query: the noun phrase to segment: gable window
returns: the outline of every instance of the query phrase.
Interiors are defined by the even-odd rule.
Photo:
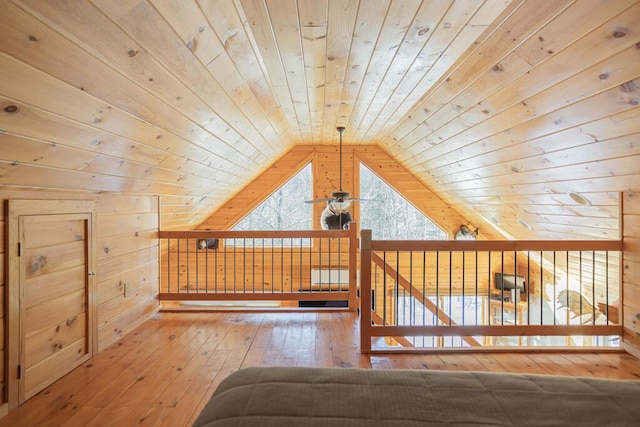
[[[360,168],[360,197],[364,199],[374,199],[379,200],[383,202],[360,202],[360,229],[371,229],[375,239],[384,240],[441,240],[446,239],[446,233],[394,189],[361,163]]]
[[[273,193],[230,230],[236,231],[243,230],[307,230],[312,228],[311,215],[311,204],[304,202],[312,198],[312,171],[311,162]],[[290,239],[274,239],[273,245],[308,245],[310,242],[290,242]],[[268,242],[256,242],[255,244],[271,244]],[[226,244],[233,244],[229,238]],[[236,244],[241,246],[242,242],[235,242]]]

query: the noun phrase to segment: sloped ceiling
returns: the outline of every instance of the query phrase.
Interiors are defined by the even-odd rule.
[[[0,3],[0,186],[161,195],[162,228],[193,228],[296,144],[337,144],[336,126],[346,126],[345,144],[377,144],[470,221],[492,227],[507,238],[618,238],[619,191],[638,188],[640,173],[640,2],[624,0],[428,0],[88,0],[9,0]],[[591,206],[579,205],[568,193],[577,191],[587,197]]]

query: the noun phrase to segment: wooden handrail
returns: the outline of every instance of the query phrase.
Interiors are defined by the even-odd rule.
[[[404,289],[408,291],[412,297],[416,297],[416,300],[432,313],[435,314],[440,321],[447,325],[453,326],[458,325],[443,310],[438,307],[421,292],[417,289],[403,276],[395,269],[374,252],[372,252],[372,259],[374,263],[382,268],[385,273],[397,279],[398,284]],[[481,344],[471,336],[463,336],[462,339],[470,345],[473,346],[480,346]]]
[[[349,311],[357,311],[358,243],[359,228],[353,221],[349,230],[256,230],[248,231],[208,230],[160,231],[157,236],[165,241],[163,257],[167,277],[176,276],[176,285],[174,289],[169,288],[170,279],[166,281],[167,289],[160,293],[160,300],[186,301],[191,300],[201,301],[214,300],[277,300],[282,301],[347,300]],[[331,265],[332,256],[338,259],[337,267],[342,270],[348,268],[349,292],[328,288],[312,289],[308,276],[314,268],[336,269],[336,265]],[[221,244],[210,251],[195,247],[198,239],[222,239]],[[282,239],[286,245],[289,239],[307,239],[315,243],[309,246],[279,246]],[[224,246],[224,239],[249,239],[249,247]],[[263,262],[270,258],[270,268],[256,268],[256,262]],[[323,248],[322,241],[338,241],[338,251],[329,243]],[[280,288],[274,291],[276,276],[280,278]],[[348,262],[339,261],[348,255]],[[289,287],[285,287],[285,277],[287,278]],[[328,258],[329,265],[323,264]],[[294,271],[294,261],[298,263]],[[251,239],[259,240],[252,244]],[[298,291],[294,292],[294,283]],[[183,289],[180,282],[182,276]]]
[[[403,347],[413,347],[413,344],[403,336],[394,336],[392,338],[399,342]],[[386,325],[382,317],[377,314],[378,313],[372,312],[373,320],[375,324],[384,326]]]
[[[350,230],[281,230],[275,231],[271,230],[257,231],[203,230],[190,230],[186,231],[159,231],[158,238],[185,238],[189,239],[204,238],[236,239],[267,238],[271,238],[275,239],[282,238],[331,238],[350,237]]]
[[[474,252],[535,251],[622,251],[622,240],[584,240],[564,241],[530,240],[513,241],[509,240],[475,241],[431,240],[371,240],[371,250],[376,251],[419,251]]]
[[[371,353],[371,338],[376,337],[391,337],[396,338],[410,336],[451,336],[460,337],[476,349],[482,345],[473,338],[471,343],[466,338],[477,336],[563,336],[582,335],[591,336],[622,335],[622,326],[608,324],[602,325],[593,323],[588,325],[558,324],[519,324],[516,318],[515,324],[494,324],[489,316],[487,324],[456,324],[447,313],[440,309],[406,278],[400,266],[391,265],[380,254],[384,252],[395,252],[406,257],[413,253],[462,253],[467,252],[476,253],[475,263],[478,263],[478,253],[488,253],[486,275],[497,268],[504,271],[504,258],[492,267],[490,253],[534,252],[567,252],[567,264],[570,251],[580,253],[580,264],[584,252],[607,252],[606,260],[609,260],[609,252],[623,252],[622,240],[585,240],[563,241],[532,240],[528,241],[427,241],[407,240],[403,241],[373,240],[370,230],[361,230],[361,351]],[[375,263],[395,280],[395,285],[406,290],[414,300],[435,315],[445,325],[396,325],[380,324],[380,315],[372,312],[372,267]],[[445,265],[450,271],[443,273],[451,291],[453,265]],[[589,283],[595,286],[595,257],[593,257],[593,265]],[[555,263],[552,270],[546,270],[546,267],[539,266],[541,283],[543,267],[547,274],[556,274]],[[462,281],[460,286],[464,287],[464,256],[460,265],[455,268],[462,270]],[[582,279],[582,269],[577,273],[571,272],[571,277]],[[613,269],[619,260],[618,255],[612,254]],[[440,269],[436,260],[436,283]],[[517,263],[518,255],[514,255],[510,262]],[[581,300],[579,309],[582,313],[582,305],[590,303]],[[490,298],[493,296],[482,294],[481,298]],[[605,269],[609,268],[610,261],[606,261]],[[537,278],[526,274],[528,279]],[[608,277],[606,271],[600,275]],[[528,260],[531,255],[524,253]],[[475,299],[479,296],[476,290]],[[576,309],[567,306],[568,310]],[[513,270],[515,275],[518,267]],[[410,260],[408,266],[412,269]]]

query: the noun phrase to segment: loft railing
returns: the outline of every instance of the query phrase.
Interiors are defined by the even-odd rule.
[[[620,257],[622,246],[620,241],[373,241],[370,230],[361,230],[361,349],[366,352],[383,351],[428,351],[435,348],[473,349],[507,347],[511,350],[515,348],[618,347],[622,329],[618,307],[620,296]]]
[[[353,312],[357,307],[357,258],[358,243],[356,226],[348,230],[249,231],[163,231],[159,233],[161,252],[161,286],[159,298],[165,301],[277,301],[289,306],[300,301],[344,301]]]

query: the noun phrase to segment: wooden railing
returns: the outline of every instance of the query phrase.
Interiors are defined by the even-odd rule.
[[[361,349],[366,352],[383,351],[428,351],[435,348],[471,349],[505,347],[509,348],[586,347],[615,347],[622,333],[617,305],[620,297],[620,265],[621,241],[374,241],[369,230],[361,230]],[[501,284],[509,288],[512,279],[519,290],[505,290]]]
[[[355,311],[357,307],[357,253],[358,247],[357,228],[353,227],[349,230],[254,231],[163,231],[159,233],[161,252],[161,286],[159,298],[166,301],[278,301],[289,307],[301,301],[346,301],[349,310]]]

